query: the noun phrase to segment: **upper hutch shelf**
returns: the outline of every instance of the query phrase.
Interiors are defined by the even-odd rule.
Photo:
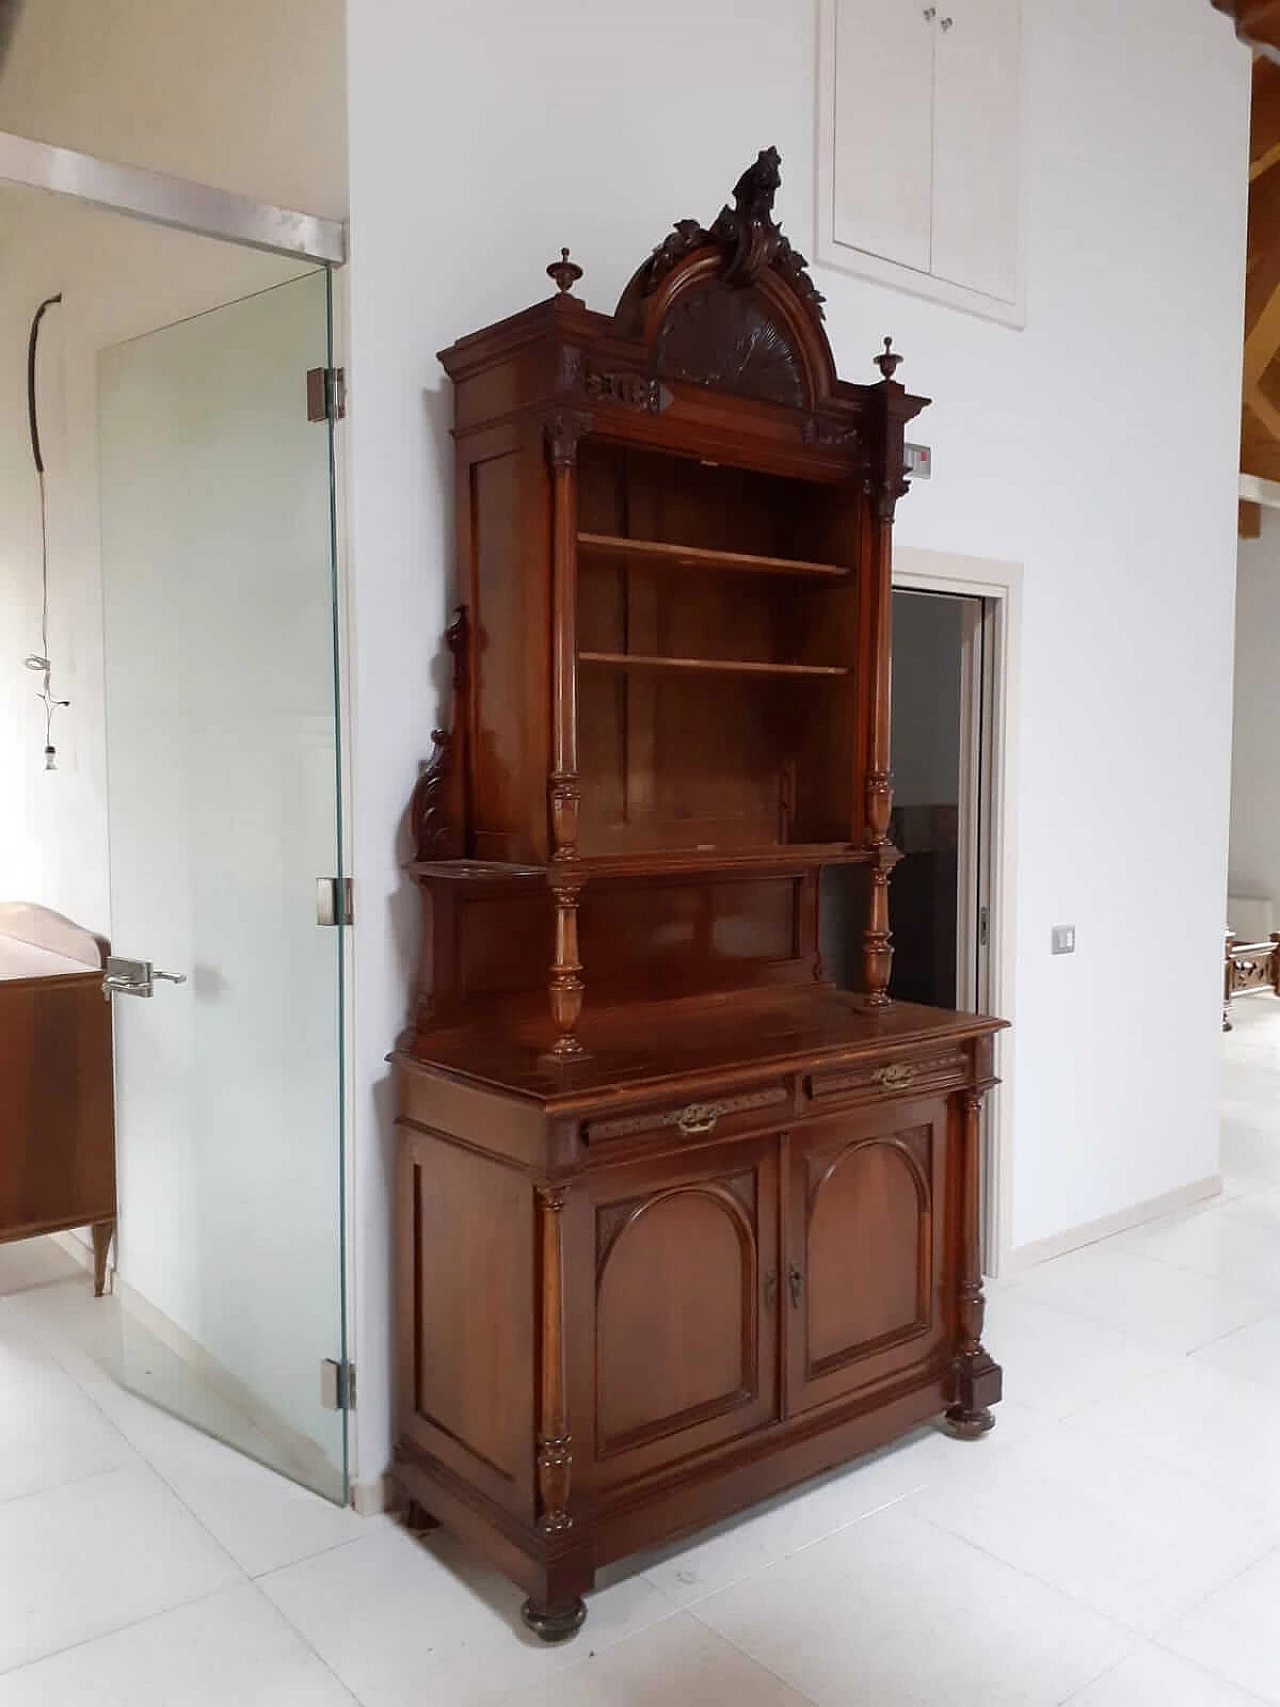
[[[848,568],[837,564],[755,554],[731,550],[689,546],[661,541],[579,532],[578,543],[581,553],[630,561],[640,566],[658,569],[687,569],[843,579],[851,575]]]
[[[903,430],[926,402],[903,389],[888,341],[872,384],[838,378],[813,280],[772,216],[779,158],[763,150],[711,227],[683,219],[637,270],[611,315],[592,311],[575,291],[582,270],[565,255],[548,269],[558,293],[455,344],[440,357],[454,384],[461,614],[452,631],[454,715],[419,783],[411,816],[420,876],[459,897],[458,940],[441,925],[440,954],[466,957],[468,894],[501,890],[511,920],[489,940],[480,986],[491,987],[516,943],[555,949],[551,989],[556,1059],[571,1059],[581,990],[576,914],[582,902],[593,966],[622,965],[641,918],[663,944],[677,940],[651,910],[663,895],[704,957],[703,983],[734,983],[744,964],[800,966],[820,864],[848,860],[867,866],[867,995],[874,1004],[887,985],[888,753],[889,558],[893,508],[904,491]],[[466,861],[467,883],[448,883],[438,862]]]
[[[716,672],[735,675],[844,677],[848,675],[849,667],[732,659],[701,658],[623,653],[579,651],[579,662],[587,663],[661,670],[699,672]]]

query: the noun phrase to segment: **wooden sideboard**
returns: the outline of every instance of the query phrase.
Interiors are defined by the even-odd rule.
[[[93,1234],[95,1294],[103,1294],[108,1253],[116,1217],[111,1007],[103,994],[106,942],[47,909],[21,904],[0,904],[0,1111],[0,1243],[88,1225]]]
[[[710,228],[683,219],[636,272],[612,317],[587,310],[567,250],[549,268],[557,294],[443,352],[454,386],[460,612],[451,628],[452,716],[419,780],[410,811],[425,921],[413,1020],[398,1044],[398,1424],[394,1474],[406,1503],[468,1537],[528,1590],[525,1621],[548,1641],[574,1633],[598,1566],[645,1545],[690,1531],[942,1414],[966,1438],[989,1430],[1001,1372],[983,1347],[979,1251],[980,1107],[994,1076],[995,1019],[891,1001],[889,680],[892,523],[904,480],[904,429],[926,402],[905,392],[887,339],[874,385],[837,378],[816,288],[772,216],[779,157],[765,150]],[[837,992],[819,955],[819,872],[829,862],[851,867],[860,896],[861,989]]]

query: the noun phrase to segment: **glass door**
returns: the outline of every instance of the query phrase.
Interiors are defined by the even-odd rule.
[[[332,425],[308,420],[308,371],[331,367],[331,277],[323,270],[101,352],[98,383],[113,955],[138,964],[114,967],[119,1217],[117,1271],[124,1297],[150,1328],[123,1356],[125,1381],[147,1397],[338,1501],[347,1497],[347,1421],[339,1372],[345,1368],[342,1026],[344,927],[319,923],[317,879],[341,879]]]

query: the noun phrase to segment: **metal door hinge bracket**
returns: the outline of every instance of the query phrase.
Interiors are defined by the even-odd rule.
[[[352,882],[350,878],[317,878],[317,923],[322,926],[352,925],[354,921]]]
[[[989,908],[984,904],[979,910],[979,946],[987,946],[989,939]]]
[[[321,1401],[323,1408],[330,1410],[354,1410],[356,1406],[356,1371],[354,1363],[326,1359],[321,1361]]]
[[[320,422],[328,420],[340,420],[345,418],[345,369],[340,367],[329,368],[319,367],[307,371],[307,419],[311,422]]]

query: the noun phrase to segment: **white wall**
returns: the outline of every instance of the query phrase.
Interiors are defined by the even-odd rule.
[[[1036,1240],[1215,1172],[1220,938],[1226,859],[1236,455],[1248,116],[1249,57],[1206,0],[1025,0],[1030,138],[1029,324],[1020,334],[824,270],[829,332],[842,372],[863,379],[885,332],[908,357],[902,379],[938,399],[920,426],[935,450],[935,476],[899,509],[903,541],[1025,562],[1016,1029],[1005,1057],[1015,1081],[1014,1243]],[[350,1],[348,16],[357,674],[358,1319],[361,1363],[361,1477],[379,1475],[389,1454],[391,1100],[384,1056],[404,1020],[418,921],[396,834],[444,685],[438,641],[451,597],[449,396],[434,351],[549,291],[542,269],[566,242],[586,271],[581,293],[608,309],[635,265],[681,215],[709,220],[761,145],[777,144],[784,160],[780,213],[795,244],[812,252],[815,21],[809,0],[653,0],[641,10],[616,0]],[[1123,966],[1148,963],[1153,929],[1164,929],[1165,962],[1138,1004],[1117,999]],[[1075,959],[1049,958],[1050,925],[1077,924]]]
[[[347,154],[344,91],[344,0],[130,0],[26,0],[0,85],[0,129],[236,191],[263,200],[335,218],[346,217]]]
[[[1261,536],[1255,540],[1241,539],[1238,548],[1235,673],[1230,828],[1230,895],[1271,900],[1275,916],[1280,917],[1280,789],[1277,785],[1278,735],[1280,728],[1280,512],[1263,508]]]
[[[298,264],[146,227],[31,192],[0,189],[0,589],[0,797],[8,821],[0,843],[0,896],[50,905],[97,932],[111,933],[108,880],[96,394],[96,353],[111,344],[277,282],[300,271]],[[59,290],[64,302],[46,314],[41,332],[38,393],[49,512],[50,647],[54,692],[72,703],[53,718],[58,769],[44,771],[44,711],[36,695],[42,681],[22,666],[26,655],[40,652],[40,560],[38,495],[28,433],[25,354],[31,317],[41,300]]]
[[[298,266],[93,214],[69,203],[7,190],[0,204],[0,515],[0,808],[12,817],[0,839],[0,894],[58,907],[97,931],[108,931],[94,373],[96,349],[291,276]],[[0,128],[333,217],[344,217],[347,203],[344,0],[227,0],[215,7],[187,0],[27,0],[0,81]],[[23,657],[39,650],[38,514],[25,418],[26,331],[38,301],[58,289],[68,300],[47,316],[42,334],[41,377],[50,496],[51,647],[56,655],[55,691],[74,703],[54,721],[60,768],[52,777],[43,774],[43,711],[34,697],[40,679],[22,668]]]

